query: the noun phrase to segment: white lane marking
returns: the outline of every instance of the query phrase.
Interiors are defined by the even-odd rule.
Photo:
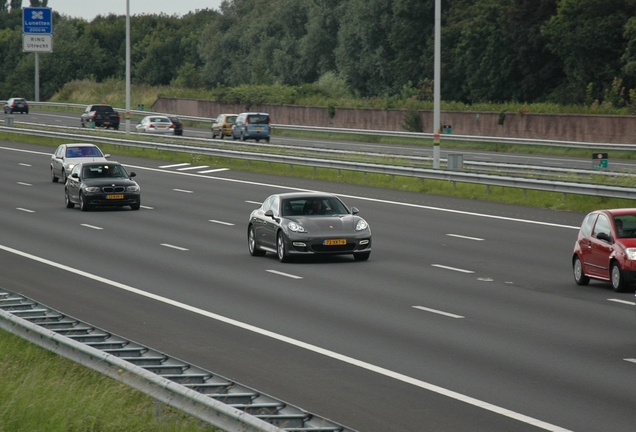
[[[173,189],[173,191],[185,193],[189,193],[190,194],[194,193],[193,191],[180,189]]]
[[[217,172],[227,171],[230,169],[228,168],[221,168],[217,169],[212,169],[203,171],[199,171],[198,174],[205,174]]]
[[[346,363],[450,398],[542,429],[552,432],[571,432],[564,428],[509,410],[421,380],[329,350],[245,323],[164,297],[154,294],[80,270],[20,251],[0,244],[0,249],[35,261],[127,291],[160,302],[246,330]]]
[[[474,273],[474,271],[467,270],[443,265],[437,264],[432,264],[433,267],[435,267],[450,270],[465,273]]]
[[[574,226],[531,220],[479,213],[443,208],[422,205],[360,196],[343,194],[336,194],[341,197],[406,207],[417,208],[456,214],[516,222],[553,227],[579,230],[580,226]],[[125,164],[124,166],[141,170],[154,171],[179,175],[191,176],[229,182],[243,184],[272,188],[308,192],[314,191],[310,189],[295,188],[287,186],[249,181],[243,180],[218,177],[203,176],[195,173],[187,173],[175,171],[168,171],[152,168]],[[10,148],[5,148],[8,150],[15,150]],[[6,149],[1,146],[0,149]]]
[[[23,208],[16,208],[17,210],[29,213],[33,213],[36,211],[32,210]]]
[[[178,250],[183,251],[188,251],[189,249],[173,245],[164,243],[162,243],[161,246],[162,246]]]
[[[98,230],[103,230],[103,228],[101,227],[91,225],[87,224],[80,224],[80,225],[91,229]]]
[[[424,307],[422,306],[413,306],[413,308],[419,309],[421,310],[430,312],[454,318],[459,318],[457,319],[466,318],[463,316],[454,314],[442,311]]]
[[[283,276],[294,279],[304,279],[300,276],[294,275],[278,271],[274,270],[266,270],[267,272]]]
[[[32,186],[32,184],[23,182],[17,182],[17,184],[27,186]]]
[[[190,166],[188,167],[182,168],[178,168],[177,171],[186,171],[190,170],[203,169],[209,167],[207,166]]]
[[[27,167],[31,167],[32,166],[31,164],[23,163],[19,163],[19,165]]]
[[[260,205],[263,203],[259,201],[253,201],[247,200],[244,202],[257,205],[261,206]]]
[[[619,303],[630,305],[636,305],[636,302],[632,302],[624,300],[619,299],[615,299],[611,298],[606,300]]]
[[[568,229],[579,230],[580,226],[574,226],[531,220],[494,215],[444,208],[380,199],[344,194],[338,194],[340,197],[347,198],[357,199],[365,201],[381,203],[406,207],[417,208],[457,214],[501,220]],[[206,176],[194,173],[187,173],[176,171],[166,171],[161,169],[124,164],[124,166],[141,170],[169,173],[178,175],[191,176],[228,182],[280,189],[300,191],[313,191],[310,189],[295,188],[287,186],[234,179]],[[18,149],[0,146],[0,149],[14,151],[50,156],[50,154],[42,152]],[[186,163],[170,165],[163,166],[163,168],[178,166],[190,165]]]
[[[209,220],[209,222],[230,226],[234,226],[235,224],[227,222],[220,221],[216,220]]]
[[[472,237],[455,234],[446,234],[447,236],[459,238],[471,240],[479,241],[483,241],[486,239],[480,238]]]
[[[169,168],[178,167],[187,166],[191,164],[189,163],[177,163],[179,164],[175,164],[159,166],[159,168],[166,169],[164,168]]]
[[[145,206],[141,205],[140,207],[142,208],[151,210],[155,208],[153,207]]]
[[[636,363],[636,359],[632,358],[626,358],[628,359],[624,359],[624,360],[629,362]]]

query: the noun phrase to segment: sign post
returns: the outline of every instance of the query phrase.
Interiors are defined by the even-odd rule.
[[[23,10],[23,52],[35,52],[35,101],[39,103],[39,52],[52,52],[53,41],[52,34],[53,30],[52,9],[41,7],[25,7]]]
[[[595,153],[592,155],[593,161],[593,169],[608,169],[608,153]]]

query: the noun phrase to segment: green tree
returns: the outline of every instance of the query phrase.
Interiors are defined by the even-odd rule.
[[[337,70],[334,52],[337,46],[340,21],[339,17],[346,2],[338,0],[314,0],[307,3],[307,22],[305,26],[306,32],[299,41],[300,64],[307,82],[314,82],[326,74]]]
[[[554,99],[558,102],[567,103],[580,103],[584,101],[586,88],[592,82],[595,99],[602,100],[603,95],[621,69],[621,59],[626,49],[627,43],[623,37],[625,26],[630,18],[636,15],[636,3],[632,0],[613,0],[610,5],[606,0],[561,0],[558,4],[557,12],[543,28],[543,34],[549,39],[548,46],[549,50],[561,59],[567,80],[559,91],[555,93]]]
[[[80,20],[67,18],[61,18],[55,21],[55,45],[52,53],[44,53],[40,55],[40,91],[41,99],[47,99],[51,97],[69,81],[90,78],[94,78],[95,66],[104,60],[108,55],[94,40],[89,33],[80,33],[84,22]]]
[[[385,94],[395,86],[394,77],[389,66],[395,57],[395,53],[390,41],[387,37],[390,33],[393,20],[392,8],[393,0],[350,0],[342,10],[342,16],[336,51],[336,62],[339,73],[346,81],[349,87],[360,96],[366,97]]]

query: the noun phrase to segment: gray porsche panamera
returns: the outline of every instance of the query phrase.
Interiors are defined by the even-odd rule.
[[[261,206],[250,214],[247,233],[249,253],[253,256],[262,256],[269,252],[276,254],[280,262],[288,262],[293,256],[312,255],[328,255],[351,254],[358,261],[368,260],[371,252],[371,231],[367,222],[358,215],[359,211],[354,207],[348,208],[343,201],[333,194],[317,192],[293,192],[270,195]]]

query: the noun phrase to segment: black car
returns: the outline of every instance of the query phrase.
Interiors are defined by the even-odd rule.
[[[354,207],[349,209],[338,197],[332,194],[313,192],[291,192],[272,195],[265,200],[260,207],[250,214],[247,233],[249,253],[253,256],[263,256],[267,252],[276,253],[280,262],[287,262],[292,256],[311,255],[321,255],[352,254],[357,261],[367,260],[371,252],[371,230],[366,221],[358,215],[358,209]]]
[[[28,114],[29,112],[29,105],[27,101],[23,98],[11,98],[5,103],[4,108],[4,114],[11,114],[15,112],[25,113]]]
[[[128,173],[122,165],[116,162],[88,162],[78,164],[74,167],[65,184],[65,203],[67,208],[73,208],[77,203],[82,211],[87,211],[95,207],[118,207],[129,206],[133,210],[138,210],[140,206],[140,186],[131,178],[136,176],[135,172]]]
[[[169,116],[170,121],[171,121],[174,126],[174,135],[183,135],[183,124],[178,117],[174,116]]]

